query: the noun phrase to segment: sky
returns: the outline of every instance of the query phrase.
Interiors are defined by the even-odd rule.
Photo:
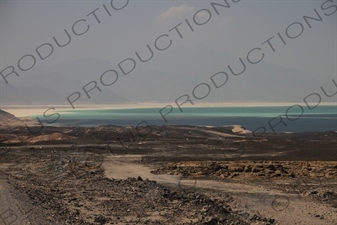
[[[156,61],[151,60],[145,64],[147,68],[167,67],[169,62],[160,60],[160,55],[165,55],[174,50],[175,54],[172,59],[177,58],[183,63],[189,63],[189,58],[180,58],[179,50],[188,47],[205,46],[219,53],[218,58],[227,53],[237,57],[246,58],[248,52],[255,48],[262,48],[251,55],[253,59],[258,59],[263,51],[265,55],[263,62],[284,67],[318,74],[321,80],[325,81],[337,80],[337,14],[336,9],[337,1],[294,1],[275,0],[271,1],[242,0],[238,2],[228,1],[230,8],[216,6],[219,16],[210,3],[226,4],[222,1],[163,1],[155,0],[137,1],[133,0],[105,1],[36,0],[32,1],[0,0],[0,72],[9,66],[13,66],[18,70],[18,61],[22,68],[28,69],[33,64],[33,58],[29,56],[21,58],[28,54],[34,56],[36,62],[29,72],[33,73],[36,68],[53,66],[58,64],[88,57],[106,61],[115,65],[127,58],[136,58],[135,52],[146,52],[146,45],[154,46],[155,40],[163,34],[168,35],[158,40],[158,45],[167,46],[168,41],[172,40],[172,44],[167,50],[159,51],[154,48]],[[36,53],[36,48],[47,43],[51,44],[54,48],[52,54],[42,61]],[[72,38],[68,46],[58,47],[54,42],[53,37],[66,42],[65,28]],[[316,17],[316,9],[323,21],[310,20],[311,28],[306,23],[302,16]],[[77,20],[76,29],[78,33],[84,32],[89,24],[89,29],[84,35],[75,35],[72,31],[72,26]],[[213,71],[211,63],[205,62],[200,66],[205,70]],[[7,80],[15,85],[16,80],[22,78],[11,75]],[[272,42],[275,52],[264,42],[273,37]],[[51,50],[45,45],[40,51],[45,55]],[[184,37],[182,39],[174,28],[181,23],[179,30]],[[286,45],[281,42],[278,33],[284,38]],[[20,76],[25,76],[26,71],[20,71]],[[186,19],[190,23],[193,33],[187,24]],[[300,35],[294,39],[286,36],[293,36]]]

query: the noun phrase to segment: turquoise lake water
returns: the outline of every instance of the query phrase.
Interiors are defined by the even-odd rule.
[[[57,125],[78,126],[118,125],[136,125],[144,121],[150,125],[185,125],[220,126],[237,124],[242,125],[247,129],[251,130],[255,130],[261,126],[265,127],[268,132],[273,132],[272,128],[277,132],[292,132],[315,131],[337,131],[337,106],[319,106],[311,110],[303,103],[301,107],[297,106],[290,108],[293,105],[285,106],[249,106],[221,107],[182,107],[183,113],[176,107],[166,116],[167,124],[164,120],[159,112],[162,108],[113,109],[81,110],[75,110],[59,111],[61,118],[57,121]],[[277,124],[281,119],[276,116],[281,116],[284,123]],[[161,111],[164,114],[168,113],[169,109]]]

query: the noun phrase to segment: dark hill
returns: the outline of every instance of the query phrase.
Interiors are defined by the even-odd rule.
[[[3,125],[9,123],[20,122],[20,119],[9,113],[0,109],[0,125]]]
[[[21,126],[25,126],[25,124],[30,125],[37,124],[30,118],[19,118],[15,116],[12,114],[0,109],[0,127],[4,126],[5,127],[12,127],[16,126],[20,127]]]

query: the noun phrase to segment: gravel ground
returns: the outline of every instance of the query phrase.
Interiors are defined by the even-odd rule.
[[[266,135],[262,138],[257,139],[248,134],[234,134],[229,128],[211,128],[186,126],[160,127],[151,127],[151,132],[141,128],[135,137],[130,138],[130,128],[110,126],[92,128],[78,128],[46,127],[42,133],[32,136],[20,128],[15,129],[21,134],[20,138],[7,130],[0,130],[1,145],[0,154],[0,224],[172,224],[329,224],[337,224],[337,196],[336,191],[337,182],[336,132]]]

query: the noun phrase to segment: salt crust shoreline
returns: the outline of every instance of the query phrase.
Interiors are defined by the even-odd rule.
[[[66,114],[73,113],[70,111],[77,110],[86,110],[109,109],[125,109],[148,108],[163,108],[168,105],[172,105],[175,109],[177,106],[173,103],[134,103],[132,104],[122,104],[82,105],[77,105],[76,109],[72,109],[69,105],[14,105],[0,105],[0,108],[12,114],[17,117],[29,117],[38,115],[42,116],[44,112],[50,108],[55,108],[55,110],[50,110],[49,114],[56,112],[58,112],[61,114]],[[187,103],[181,106],[183,108],[187,108],[196,107],[194,108],[203,107],[254,107],[261,106],[259,107],[278,106],[287,106],[289,107],[295,104],[298,104],[305,107],[306,106],[304,102],[284,102],[280,103],[264,102],[251,102],[247,103],[239,102],[232,102],[228,103],[195,103],[195,105],[187,104]],[[337,104],[334,102],[322,102],[318,105],[323,106],[334,106]],[[316,103],[308,104],[313,105],[318,104]]]

